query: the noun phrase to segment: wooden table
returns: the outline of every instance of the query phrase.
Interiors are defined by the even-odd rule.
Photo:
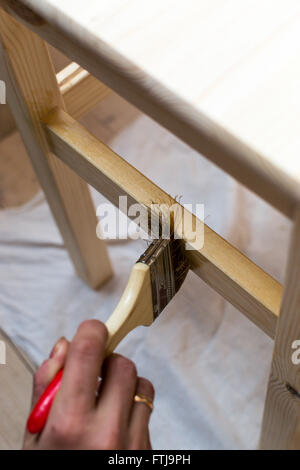
[[[2,44],[2,73],[7,86],[8,98],[18,126],[78,274],[92,286],[100,284],[113,274],[104,243],[95,238],[95,215],[87,187],[78,174],[116,204],[121,193],[128,195],[131,201],[144,204],[150,212],[152,200],[168,204],[173,203],[173,199],[90,134],[75,120],[112,90],[122,96],[293,220],[294,228],[289,250],[289,258],[283,294],[281,285],[208,227],[204,226],[205,239],[203,248],[198,249],[191,243],[192,251],[187,252],[194,272],[223,296],[275,340],[275,345],[262,427],[261,448],[300,448],[300,381],[299,366],[292,363],[293,341],[300,339],[300,288],[300,166],[299,162],[300,136],[299,128],[300,116],[300,4],[298,0],[188,0],[184,2],[177,0],[90,0],[84,3],[78,0],[1,0],[0,33]],[[45,42],[50,43],[75,61],[55,77]],[[183,236],[188,240],[192,227],[186,226]]]

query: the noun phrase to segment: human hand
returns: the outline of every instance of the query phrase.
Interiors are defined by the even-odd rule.
[[[132,361],[118,354],[113,354],[105,360],[105,350],[108,334],[105,325],[97,320],[89,320],[82,323],[79,327],[76,334],[70,343],[64,338],[60,339],[52,350],[49,359],[45,361],[35,374],[33,396],[33,406],[47,386],[53,379],[59,370],[64,367],[64,372],[60,389],[53,402],[45,428],[39,435],[34,435],[26,431],[24,442],[24,449],[93,449],[97,450],[122,449],[130,450],[143,449],[151,449],[149,430],[149,423],[151,412],[150,406],[142,402],[137,404],[134,400],[135,395],[146,396],[151,403],[154,398],[154,392],[153,385],[147,379],[138,377],[135,365]],[[100,386],[98,380],[99,374],[102,378]]]

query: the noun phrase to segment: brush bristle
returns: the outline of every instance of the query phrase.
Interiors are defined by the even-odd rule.
[[[156,318],[179,290],[183,283],[186,277],[190,267],[185,252],[182,240],[171,238],[170,240],[164,239],[157,240],[152,243],[138,261],[147,264],[150,268],[154,317]]]
[[[190,265],[187,258],[185,253],[184,242],[181,240],[172,238],[170,241],[170,246],[171,256],[173,264],[174,277],[175,287],[175,293],[177,293],[184,281],[187,275],[190,268]]]

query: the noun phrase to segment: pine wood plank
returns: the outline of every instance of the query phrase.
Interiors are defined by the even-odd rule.
[[[6,13],[0,8],[0,36],[3,44],[1,53],[2,59],[2,70],[5,77],[11,108],[31,160],[47,198],[78,275],[90,285],[96,287],[112,276],[112,270],[105,243],[96,237],[96,229],[97,221],[95,211],[87,185],[80,177],[51,155],[40,120],[54,105],[65,106],[58,87],[52,64],[50,60],[46,44],[37,36]]]
[[[62,110],[56,109],[47,118],[46,128],[50,146],[53,152],[114,204],[119,206],[119,195],[128,195],[128,204],[137,203],[143,204],[150,212],[152,203],[165,204],[169,207],[176,201],[172,198],[90,133],[70,116]],[[204,225],[204,247],[198,250],[193,242],[189,242],[190,247],[195,249],[186,252],[189,257],[194,272],[247,316],[270,336],[274,337],[281,299],[281,285],[236,249],[218,235],[206,225]],[[184,229],[184,236],[186,240],[191,240],[192,227],[196,227],[194,215]]]
[[[90,74],[75,63],[71,63],[56,75],[61,94],[62,93],[67,111],[71,115],[76,119],[80,118],[110,94],[111,90]]]
[[[289,217],[300,200],[300,171],[298,163],[299,133],[296,126],[299,121],[300,95],[298,84],[300,77],[299,57],[300,6],[298,0],[252,0],[223,2],[219,0],[189,0],[183,9],[181,0],[152,1],[132,0],[125,3],[121,0],[90,0],[88,8],[83,8],[81,0],[43,0],[1,0],[3,5],[29,27],[119,94],[146,113]]]
[[[284,287],[284,291],[280,315],[276,332],[273,356],[264,413],[261,438],[261,448],[266,449],[300,449],[300,365],[293,363],[292,356],[296,349],[292,346],[294,341],[300,340],[300,319],[299,315],[300,305],[300,209],[296,214],[291,242],[289,250],[289,257]]]

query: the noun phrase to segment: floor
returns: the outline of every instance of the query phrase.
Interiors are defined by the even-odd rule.
[[[0,332],[0,339],[6,346],[6,364],[0,364],[0,374],[1,378],[0,395],[0,450],[20,449],[22,446],[24,429],[24,425],[29,412],[31,399],[32,379],[34,370],[34,366],[24,354],[11,341],[1,329]]]

